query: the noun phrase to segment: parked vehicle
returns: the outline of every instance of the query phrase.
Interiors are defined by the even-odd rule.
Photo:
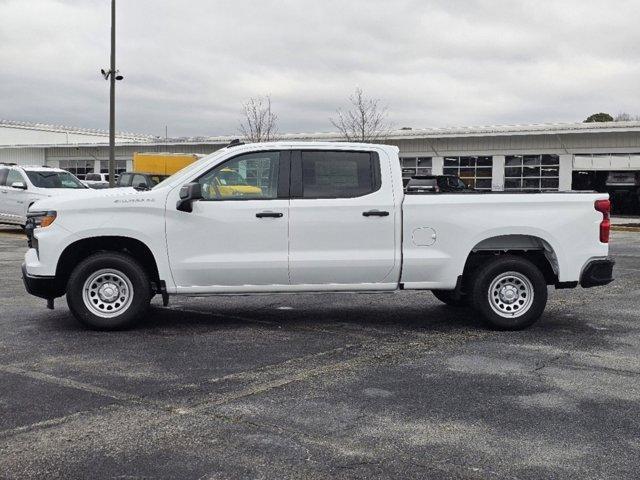
[[[27,218],[27,211],[30,205],[40,199],[53,196],[66,195],[79,191],[83,193],[87,190],[86,186],[72,174],[66,171],[55,168],[35,166],[19,166],[15,164],[0,163],[0,223],[11,224],[25,226]]]
[[[125,172],[120,175],[116,184],[117,187],[132,187],[140,189],[151,189],[169,176],[166,175],[160,175],[140,173],[130,172]]]
[[[472,191],[457,175],[416,175],[411,177],[405,188],[405,193],[409,194],[422,193],[455,192]]]
[[[109,173],[87,173],[83,182],[87,186],[96,189],[109,188]],[[115,180],[117,181],[119,175],[115,175]]]
[[[492,327],[511,330],[528,327],[540,317],[546,305],[548,284],[560,288],[601,286],[612,281],[613,260],[608,257],[609,205],[607,193],[445,193],[405,196],[397,147],[351,143],[287,142],[232,146],[221,150],[191,165],[149,190],[92,191],[91,199],[49,198],[38,202],[30,208],[30,221],[34,226],[22,271],[27,291],[52,302],[65,293],[70,310],[79,321],[94,329],[114,329],[128,326],[145,313],[153,294],[161,294],[166,305],[171,295],[198,295],[305,292],[384,292],[402,290],[430,290],[447,305],[473,307]],[[203,186],[213,184],[229,171],[241,172],[248,183],[260,189],[250,193],[211,191]]]
[[[134,153],[133,160],[133,172],[167,176],[174,174],[194,162],[205,155],[181,153],[158,153],[144,152],[142,153]]]
[[[623,213],[634,214],[640,213],[640,172],[628,171],[613,171],[608,173],[606,181],[606,190],[609,193],[613,203],[616,207],[615,214],[621,214]]]

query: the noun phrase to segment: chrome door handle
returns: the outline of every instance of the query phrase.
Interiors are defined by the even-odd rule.
[[[256,217],[259,218],[279,218],[283,217],[283,213],[277,212],[258,212],[260,213],[256,213]]]

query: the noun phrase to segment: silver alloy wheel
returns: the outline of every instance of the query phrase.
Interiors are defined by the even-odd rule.
[[[488,292],[488,299],[492,309],[496,313],[500,316],[506,318],[514,318],[519,317],[526,313],[532,306],[534,297],[534,290],[533,285],[527,277],[519,272],[510,271],[499,274],[491,283]]]
[[[113,269],[100,269],[87,278],[84,284],[82,293],[84,303],[88,310],[95,315],[104,318],[112,318],[120,315],[128,309],[132,302],[134,293],[132,283],[126,275],[120,271]]]

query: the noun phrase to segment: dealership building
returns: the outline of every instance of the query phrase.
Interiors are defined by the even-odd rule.
[[[379,142],[398,146],[405,178],[418,174],[457,174],[476,189],[500,191],[549,191],[625,189],[637,196],[637,184],[640,179],[640,121],[621,122],[547,124],[415,129],[405,128],[388,132]],[[108,132],[31,123],[0,121],[0,162],[60,167],[80,176],[90,172],[106,172],[108,168]],[[163,152],[208,154],[226,145],[235,136],[203,137],[167,140],[152,136],[123,133],[116,136],[117,171],[132,169],[132,157],[135,152]],[[335,133],[281,134],[281,140],[335,141],[342,139]]]

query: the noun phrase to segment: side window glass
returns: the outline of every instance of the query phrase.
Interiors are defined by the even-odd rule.
[[[134,175],[133,177],[132,186],[134,187],[138,187],[140,184],[147,185],[147,183],[146,178],[142,175]]]
[[[120,176],[118,180],[118,185],[121,186],[129,186],[130,178],[131,180],[131,175],[129,174],[124,174]]]
[[[345,198],[362,196],[372,192],[376,189],[375,172],[374,167],[379,168],[377,162],[373,160],[371,154],[364,152],[303,151],[301,155],[302,163],[302,198]]]
[[[202,176],[198,180],[202,187],[203,200],[211,200],[256,199],[277,199],[277,193],[280,156],[280,152],[255,152],[236,157],[216,167]]]
[[[0,186],[2,186],[6,185],[6,179],[8,171],[8,169],[6,168],[0,168]]]
[[[14,182],[20,182],[26,184],[25,180],[19,172],[15,170],[9,170],[7,177],[6,184],[6,185],[10,187]]]

